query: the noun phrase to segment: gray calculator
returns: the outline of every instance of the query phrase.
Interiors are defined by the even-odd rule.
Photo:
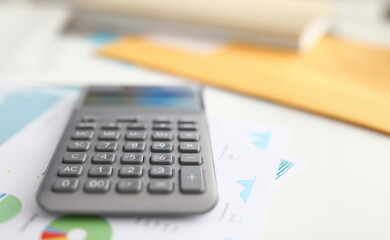
[[[169,215],[194,214],[207,212],[213,208],[217,201],[217,190],[215,173],[208,128],[202,101],[201,89],[196,87],[143,87],[111,86],[92,86],[85,90],[76,106],[49,165],[37,196],[39,204],[47,211],[58,213],[85,214]]]

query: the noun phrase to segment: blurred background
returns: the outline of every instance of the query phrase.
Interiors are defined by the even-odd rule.
[[[107,41],[115,37],[131,34],[143,35],[156,38],[160,41],[172,41],[177,47],[181,45],[206,49],[229,40],[249,42],[280,48],[288,48],[299,51],[310,51],[324,35],[330,35],[370,45],[385,46],[390,44],[390,1],[384,0],[265,0],[194,1],[169,0],[162,3],[152,0],[143,1],[129,0],[1,0],[0,6],[0,78],[29,78],[34,74],[45,75],[64,70],[85,74],[91,69],[79,69],[79,64],[64,63],[68,51],[62,51],[67,47],[64,40],[73,37],[90,37],[94,34],[106,34],[102,38]],[[100,72],[89,72],[90,76],[100,76]]]
[[[314,112],[388,133],[390,129],[387,125],[390,116],[383,117],[382,109],[388,109],[387,100],[390,89],[388,82],[390,55],[390,0],[216,0],[212,1],[202,0],[166,0],[162,3],[154,0],[10,0],[2,0],[0,6],[0,80],[14,80],[77,84],[106,84],[110,83],[145,84],[145,79],[155,79],[150,82],[164,83],[160,78],[182,81],[182,77],[206,84]],[[377,116],[382,119],[378,124]]]

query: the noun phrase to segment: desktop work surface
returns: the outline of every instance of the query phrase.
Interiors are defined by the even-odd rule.
[[[209,88],[206,94],[208,113],[235,116],[261,122],[270,123],[290,127],[290,133],[285,154],[304,161],[305,167],[282,186],[276,189],[272,198],[264,230],[263,239],[270,240],[293,239],[339,240],[352,239],[356,240],[375,239],[390,239],[389,221],[390,217],[390,177],[388,173],[390,148],[390,137],[386,135],[347,124],[338,121],[299,111],[267,102]]]

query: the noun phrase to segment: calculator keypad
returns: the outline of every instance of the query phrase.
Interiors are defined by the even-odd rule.
[[[155,117],[148,120],[135,117],[124,117],[108,121],[100,122],[97,116],[86,116],[75,126],[62,159],[62,163],[57,173],[58,178],[51,187],[54,192],[70,193],[82,189],[87,193],[108,193],[112,187],[117,194],[139,194],[143,192],[151,194],[170,194],[176,191],[185,194],[199,194],[205,192],[205,180],[201,145],[199,141],[201,137],[198,131],[197,121],[190,119],[183,119],[177,120],[165,117]]]

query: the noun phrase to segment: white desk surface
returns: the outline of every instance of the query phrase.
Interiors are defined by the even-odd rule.
[[[205,102],[208,114],[224,116],[264,123],[290,127],[290,136],[285,155],[299,159],[305,162],[305,168],[292,177],[274,191],[262,239],[269,240],[282,240],[287,239],[294,240],[365,240],[369,239],[382,240],[390,240],[390,137],[383,134],[312,114],[256,99],[206,86],[205,91]],[[87,71],[74,72],[64,71],[56,75],[42,75],[26,74],[22,76],[0,75],[0,80],[26,80],[30,82],[43,82],[77,84],[101,83],[106,84],[168,84],[183,83],[184,80],[136,67],[125,68],[112,74]]]

